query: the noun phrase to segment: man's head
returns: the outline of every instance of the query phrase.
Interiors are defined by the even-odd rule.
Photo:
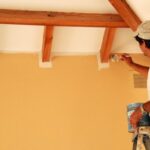
[[[150,57],[150,21],[145,21],[144,23],[140,24],[136,32],[136,37],[135,35],[136,42],[137,40],[140,45],[140,47],[144,54]]]

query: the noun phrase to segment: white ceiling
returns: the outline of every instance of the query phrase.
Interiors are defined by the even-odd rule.
[[[84,54],[86,55],[91,54],[95,54],[99,51],[101,43],[103,38],[104,28],[67,27],[55,27],[54,34],[53,44],[52,49],[53,53],[68,55],[80,54]],[[4,0],[0,0],[0,8],[12,9],[35,10],[61,11],[67,12],[102,13],[117,13],[115,10],[107,0],[35,0]],[[13,25],[0,25],[0,52],[37,52],[41,51],[42,46],[43,30],[43,26],[35,26]],[[139,53],[140,51],[138,46],[133,37],[133,32],[129,29],[122,28],[117,30],[112,49],[113,52]],[[142,20],[150,20],[150,10],[149,8],[150,4],[149,0],[140,1],[142,0],[127,0],[127,1]]]

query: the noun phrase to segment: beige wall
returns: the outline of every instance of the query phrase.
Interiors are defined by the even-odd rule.
[[[55,57],[53,61],[54,65],[53,69],[40,69],[38,66],[38,59],[37,55],[23,55],[19,54],[15,55],[0,54],[0,66],[1,70],[0,79],[0,144],[0,150],[111,150],[124,150],[131,149],[131,137],[127,130],[126,107],[127,104],[134,101],[144,101],[146,98],[146,90],[144,89],[138,90],[136,96],[133,88],[132,75],[131,70],[122,63],[112,63],[110,69],[99,71],[97,69],[97,61],[95,56],[85,57]]]

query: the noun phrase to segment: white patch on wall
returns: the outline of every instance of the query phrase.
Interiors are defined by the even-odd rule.
[[[19,25],[0,25],[0,51],[9,52],[36,52],[41,50],[41,48],[43,37],[43,27],[41,26],[33,26],[27,25],[29,26]]]
[[[113,53],[117,52],[118,54],[118,52],[121,53],[141,53],[141,51],[138,44],[134,38],[134,33],[131,29],[125,28],[119,28],[121,29],[117,29],[116,32],[114,39],[112,50]]]
[[[100,46],[103,38],[104,28],[91,28],[85,27],[87,28],[81,27],[56,27],[54,30],[53,43],[52,48],[52,52],[57,53],[63,53],[68,54],[66,53],[73,54],[98,54],[96,53],[100,50]]]

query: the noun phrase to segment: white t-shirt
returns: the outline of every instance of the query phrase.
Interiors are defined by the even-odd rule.
[[[150,68],[148,72],[147,82],[147,86],[148,96],[148,100],[150,100]]]

